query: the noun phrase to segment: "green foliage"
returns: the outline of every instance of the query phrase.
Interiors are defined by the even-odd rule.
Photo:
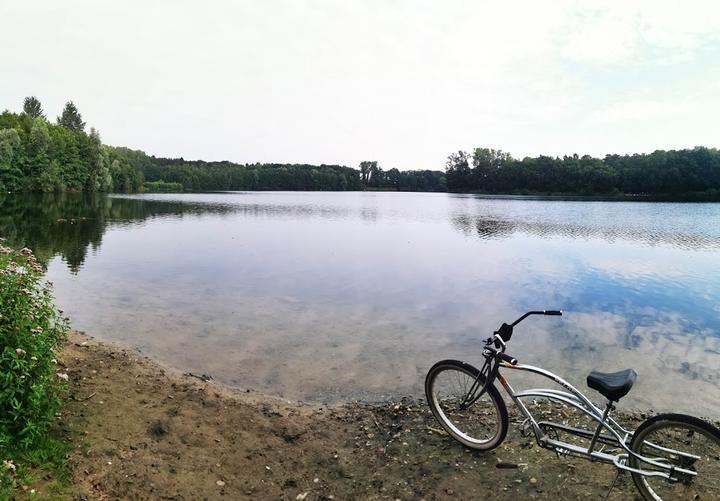
[[[138,192],[143,184],[143,178],[142,173],[127,163],[120,161],[122,160],[114,159],[110,165],[110,173],[113,187],[115,191],[126,193]]]
[[[0,114],[0,191],[113,191],[124,192],[153,191],[283,190],[300,191],[343,191],[368,189],[410,191],[453,191],[518,194],[545,193],[584,195],[643,195],[688,200],[715,200],[720,189],[720,151],[699,147],[690,150],[660,151],[645,155],[608,155],[602,159],[576,155],[559,158],[543,156],[518,160],[499,150],[477,148],[470,153],[460,151],[448,157],[445,172],[427,170],[401,171],[397,169],[383,170],[376,161],[362,161],[358,170],[338,165],[274,164],[238,164],[230,162],[187,161],[182,158],[156,158],[141,151],[103,145],[97,131],[84,132],[85,123],[72,101],[67,103],[56,125],[46,122],[39,100],[32,96],[25,99],[23,114],[16,114],[6,111]]]
[[[41,105],[40,101],[34,96],[30,96],[25,98],[23,105],[23,112],[31,117],[36,118],[45,118],[44,112]]]
[[[82,117],[74,103],[70,101],[66,103],[61,115],[62,116],[57,117],[57,123],[62,126],[72,131],[79,132],[83,131],[86,123],[82,121]]]
[[[360,165],[361,180],[365,187],[373,189],[401,191],[446,191],[446,186],[445,173],[440,171],[423,170],[405,171],[400,171],[395,168],[385,171],[380,167],[376,161],[362,161]]]
[[[336,165],[282,164],[237,164],[227,161],[219,162],[187,161],[182,158],[176,159],[158,158],[145,155],[143,152],[120,148],[107,147],[111,152],[111,156],[134,167],[142,173],[146,181],[151,182],[162,181],[168,183],[177,183],[183,186],[184,190],[194,192],[225,190],[278,190],[301,191],[336,191],[359,190],[363,189],[358,171],[352,168]]]
[[[378,161],[361,161],[360,166],[361,180],[364,186],[370,186],[370,181],[374,176],[378,168]]]
[[[23,176],[22,172],[15,161],[21,154],[20,149],[21,141],[17,129],[0,129],[0,190],[5,191],[10,191],[18,189],[23,180]]]
[[[45,443],[48,430],[61,403],[60,396],[62,389],[61,378],[65,376],[56,365],[55,352],[66,339],[68,328],[67,320],[55,310],[49,285],[42,283],[43,269],[28,249],[16,252],[0,244],[0,456],[17,451],[30,451]]]
[[[179,183],[175,183],[162,181],[154,181],[152,182],[145,182],[143,186],[143,191],[147,192],[164,193],[183,193],[183,185]]]
[[[68,322],[54,307],[49,284],[42,282],[43,269],[28,248],[18,252],[4,246],[4,240],[0,239],[0,499],[11,499],[15,489],[30,482],[30,467],[51,470],[58,475],[55,487],[61,489],[69,478],[65,457],[71,445],[57,437],[51,430],[64,390],[63,380],[66,376],[55,361],[55,352],[67,338]]]
[[[110,158],[101,141],[99,133],[93,128],[88,135],[78,126],[68,126],[50,124],[42,117],[6,112],[0,114],[0,191],[38,191],[47,192],[68,190],[75,191],[113,191],[114,181]],[[137,191],[143,185],[140,172],[129,172],[127,165],[125,169],[117,168],[115,174],[119,181],[119,189]]]
[[[62,178],[62,173],[57,160],[52,160],[46,165],[40,173],[38,181],[38,185],[39,191],[46,192],[62,191],[66,188]]]
[[[461,151],[448,157],[446,166],[447,186],[450,191],[464,191],[494,193],[547,193],[593,195],[616,195],[620,194],[647,195],[683,199],[712,199],[713,194],[720,190],[720,150],[697,147],[693,149],[662,151],[656,151],[650,154],[621,155],[608,155],[603,159],[578,155],[559,157],[540,156],[535,158],[527,157],[521,160],[513,159],[510,155],[497,150],[478,148],[471,155]]]
[[[42,264],[46,264],[53,256],[59,256],[68,266],[73,273],[77,272],[91,248],[99,247],[102,240],[103,230],[109,219],[126,219],[135,215],[136,209],[132,209],[131,201],[119,198],[104,197],[97,193],[87,192],[59,192],[57,193],[32,193],[21,196],[0,193],[0,234],[15,246],[32,248],[36,257]]]
[[[99,134],[92,127],[89,134],[84,133],[85,124],[73,101],[67,103],[56,125],[48,123],[42,114],[42,108],[36,98],[28,97],[24,104],[25,113],[17,114],[6,111],[0,115],[0,191],[98,191],[139,192],[147,182],[146,191],[188,191],[245,190],[339,191],[361,190],[367,187],[379,189],[398,189],[416,191],[444,191],[444,172],[422,171],[400,172],[393,168],[385,174],[375,162],[363,162],[363,175],[353,168],[337,165],[278,164],[238,164],[230,162],[187,161],[183,159],[156,158],[141,151],[103,145]]]

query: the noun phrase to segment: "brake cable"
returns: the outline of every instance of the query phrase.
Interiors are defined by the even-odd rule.
[[[484,395],[493,383],[498,374],[499,366],[499,362],[497,354],[491,356],[487,356],[484,364],[478,375],[460,405],[460,409],[464,410],[472,405]],[[478,387],[479,389],[483,376],[485,380],[481,390],[477,393]]]

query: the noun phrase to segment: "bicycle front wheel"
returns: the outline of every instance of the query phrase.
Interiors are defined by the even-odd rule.
[[[425,390],[428,403],[435,417],[448,434],[466,446],[477,450],[490,450],[501,444],[506,435],[508,427],[508,416],[504,401],[494,386],[490,386],[485,394],[471,405],[467,406],[461,405],[479,377],[480,388],[485,383],[485,379],[476,368],[466,363],[454,360],[444,360],[434,365],[426,375]]]
[[[720,499],[720,429],[696,417],[679,414],[662,414],[646,420],[635,432],[631,444],[631,451],[645,458],[658,462],[668,467],[656,466],[631,456],[629,462],[632,467],[650,472],[670,473],[671,479],[632,473],[633,480],[639,491],[646,500],[701,500]],[[690,474],[679,472],[673,468],[680,468],[695,473]]]

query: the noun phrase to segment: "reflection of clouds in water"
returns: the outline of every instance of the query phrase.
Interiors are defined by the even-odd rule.
[[[696,205],[697,215],[676,204],[569,204],[554,202],[500,201],[439,195],[261,193],[111,197],[96,222],[104,244],[70,280],[64,267],[52,261],[49,274],[56,283],[58,298],[79,328],[106,338],[127,342],[186,370],[209,372],[224,382],[300,398],[338,400],[408,393],[421,395],[424,373],[439,357],[481,362],[482,340],[501,324],[532,308],[562,308],[569,314],[562,319],[536,318],[521,324],[511,342],[510,353],[530,363],[551,369],[584,389],[584,378],[590,369],[612,370],[635,366],[640,374],[638,385],[622,403],[627,406],[656,406],[678,410],[692,405],[711,413],[719,405],[697,400],[698,391],[717,398],[714,386],[719,285],[712,271],[719,265],[716,253],[687,251],[714,247],[720,230],[708,223],[720,210]],[[673,240],[671,233],[705,237]],[[61,245],[84,245],[70,238]],[[687,393],[688,383],[698,387]]]
[[[630,308],[621,314],[605,312],[583,313],[570,312],[558,327],[553,329],[540,325],[515,334],[509,351],[524,363],[542,366],[570,379],[580,390],[585,391],[585,377],[590,370],[612,371],[633,367],[639,375],[637,384],[621,404],[626,407],[649,407],[658,410],[695,412],[706,415],[720,415],[720,395],[717,384],[720,374],[720,339],[715,331],[710,329],[691,330],[679,314],[647,310],[636,312]],[[511,374],[522,384],[538,384],[536,379]],[[600,400],[599,396],[588,389],[594,400]]]

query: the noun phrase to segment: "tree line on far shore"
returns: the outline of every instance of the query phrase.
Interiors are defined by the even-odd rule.
[[[92,127],[87,134],[82,116],[73,102],[68,102],[55,122],[48,120],[39,100],[33,96],[25,98],[21,114],[5,110],[0,116],[0,191],[15,192],[89,191],[110,192],[132,192],[145,191],[160,192],[234,190],[343,191],[371,189],[400,189],[416,191],[445,190],[436,180],[445,175],[441,172],[421,171],[398,172],[395,168],[385,173],[374,163],[372,182],[363,179],[357,169],[338,165],[277,164],[239,164],[227,161],[217,162],[191,161],[180,158],[156,158],[138,150],[102,144],[99,133]]]
[[[581,157],[577,155],[560,157],[539,156],[514,159],[510,154],[497,150],[478,147],[470,153],[462,151],[449,156],[446,166],[446,178],[449,191],[507,194],[526,194],[631,195],[665,196],[676,198],[720,199],[720,151],[713,148],[698,147],[691,149],[663,151],[659,150],[649,154],[617,155],[608,155],[601,159],[585,155]]]
[[[400,171],[396,169],[383,170],[376,161],[362,161],[358,169],[339,165],[275,164],[237,164],[229,161],[209,162],[179,158],[158,158],[129,148],[104,145],[96,129],[85,132],[86,125],[74,103],[69,101],[54,123],[48,120],[37,97],[27,97],[21,113],[6,111],[0,114],[0,191],[79,191],[122,192],[157,191],[161,192],[235,190],[344,191],[366,190],[419,191],[443,191],[500,194],[628,195],[666,196],[670,198],[705,199],[720,200],[720,150],[702,147],[629,155],[608,155],[601,159],[586,155],[557,157],[543,156],[516,159],[501,150],[477,148],[470,152],[460,151],[449,156],[444,171],[432,170]]]

